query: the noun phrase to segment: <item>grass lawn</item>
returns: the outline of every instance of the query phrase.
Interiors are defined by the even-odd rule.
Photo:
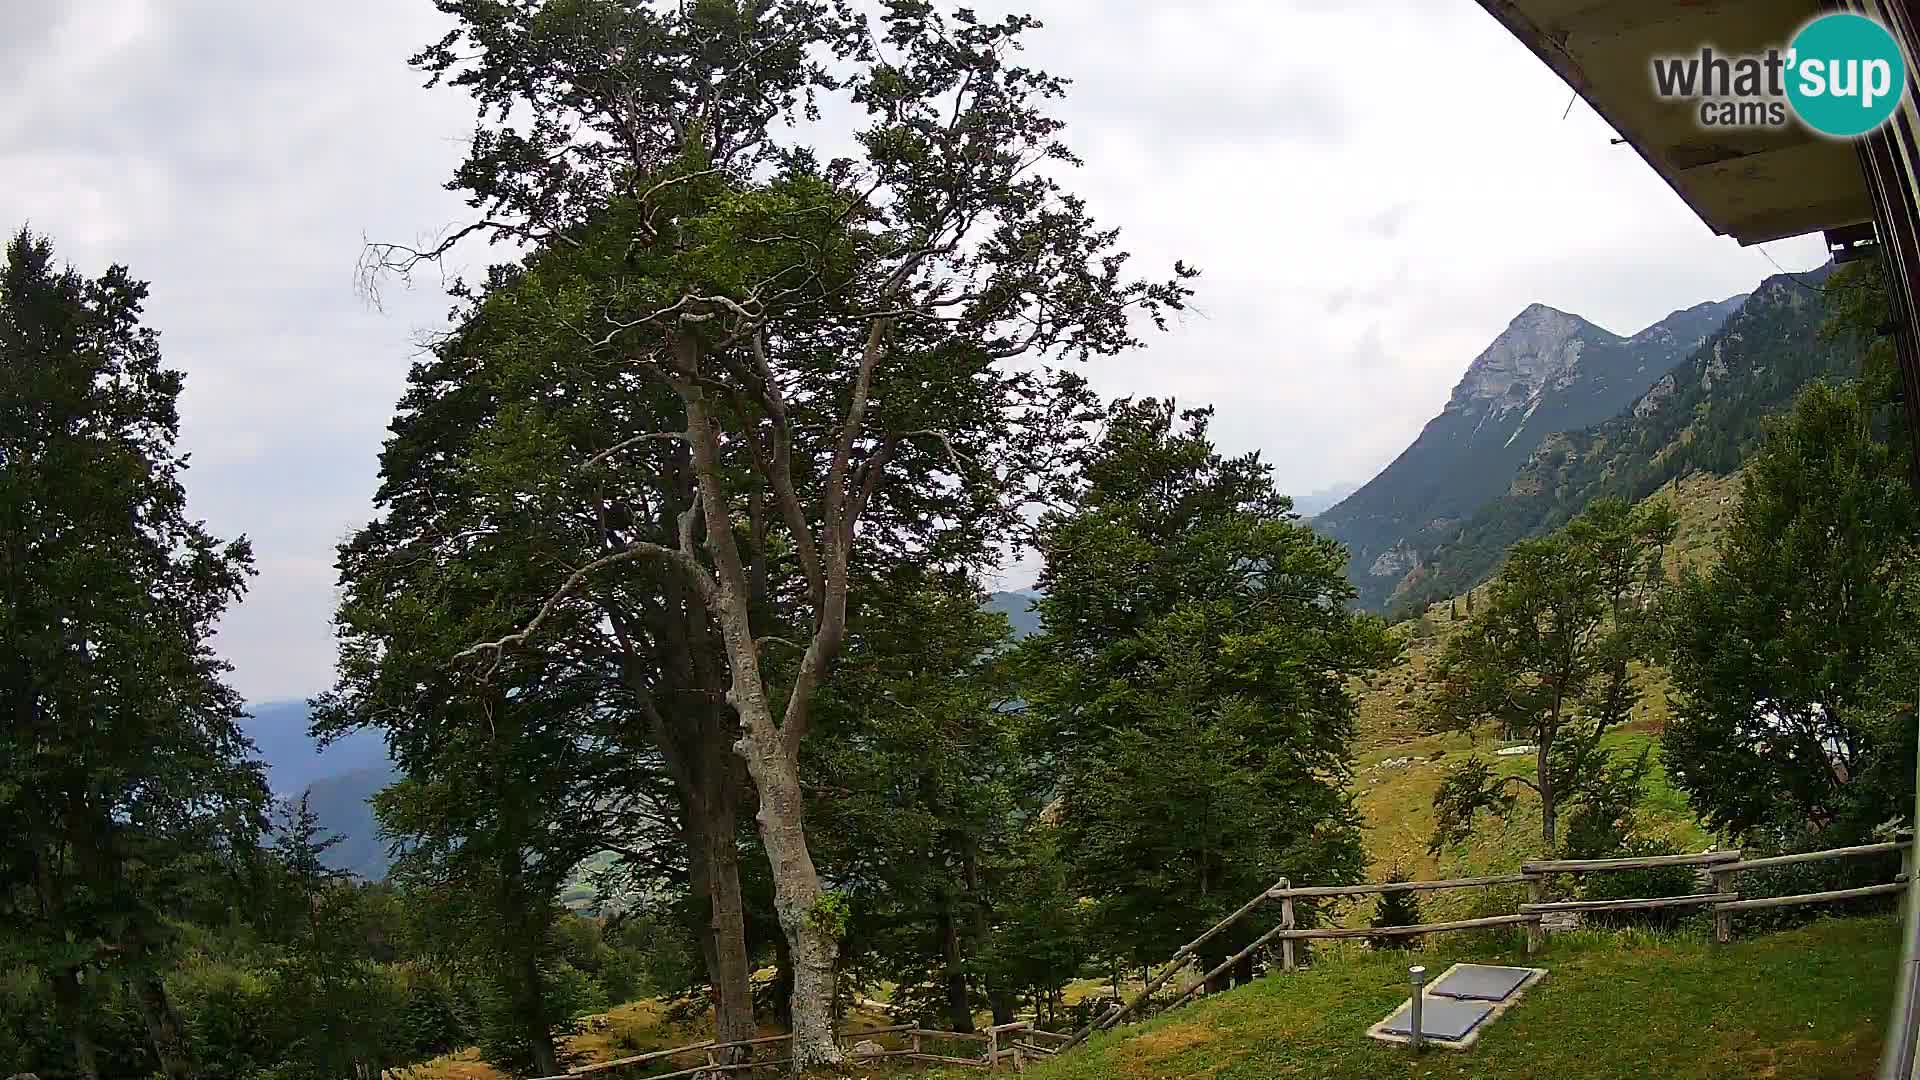
[[[1435,975],[1456,960],[1527,963],[1519,950],[1449,934],[1419,953],[1374,953],[1356,947],[1322,951],[1316,967],[1291,976],[1277,973],[1136,1028],[1102,1036],[1063,1057],[1028,1068],[1026,1080],[1158,1080],[1299,1078],[1306,1080],[1384,1080],[1407,1077],[1491,1080],[1623,1080],[1645,1077],[1679,1080],[1865,1080],[1873,1075],[1899,957],[1899,925],[1892,916],[1834,920],[1720,946],[1697,936],[1587,932],[1556,937],[1533,963],[1551,972],[1466,1052],[1432,1049],[1419,1055],[1365,1038],[1364,1030],[1406,999],[1406,965],[1423,962]],[[947,1080],[980,1074],[954,1069],[937,1075]]]

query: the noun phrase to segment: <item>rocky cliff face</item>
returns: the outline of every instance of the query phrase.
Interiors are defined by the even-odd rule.
[[[1470,364],[1443,409],[1400,456],[1361,490],[1315,519],[1315,528],[1347,544],[1351,557],[1349,572],[1366,607],[1382,607],[1400,581],[1421,563],[1414,540],[1450,522],[1470,517],[1479,507],[1507,492],[1517,470],[1549,434],[1594,424],[1624,410],[1711,334],[1745,299],[1740,296],[1679,311],[1630,337],[1618,336],[1575,315],[1540,304],[1530,305]]]
[[[1775,277],[1763,282],[1709,338],[1655,380],[1629,407],[1597,423],[1548,435],[1513,475],[1507,491],[1465,520],[1433,530],[1395,549],[1416,568],[1397,579],[1395,603],[1413,607],[1457,594],[1492,574],[1512,542],[1557,528],[1600,496],[1638,501],[1667,484],[1696,473],[1727,474],[1737,469],[1759,437],[1766,418],[1788,408],[1795,395],[1813,378],[1849,378],[1859,370],[1861,343],[1822,332],[1829,313],[1820,283],[1831,273],[1831,265],[1813,272]]]
[[[1446,410],[1476,412],[1482,421],[1497,420],[1517,410],[1534,412],[1546,394],[1565,389],[1575,380],[1586,341],[1581,332],[1592,327],[1585,320],[1536,303],[1526,308],[1472,364],[1455,388]]]

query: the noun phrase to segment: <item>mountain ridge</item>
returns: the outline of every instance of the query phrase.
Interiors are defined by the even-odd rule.
[[[1674,310],[1665,317],[1627,337],[1540,302],[1526,305],[1468,366],[1443,407],[1405,450],[1354,494],[1313,519],[1314,528],[1348,546],[1349,570],[1361,607],[1380,609],[1391,599],[1398,584],[1422,565],[1418,538],[1458,525],[1508,488],[1509,479],[1548,435],[1602,421],[1633,402],[1737,310],[1747,298],[1743,294]]]
[[[1769,276],[1716,331],[1618,413],[1595,424],[1549,435],[1511,476],[1508,488],[1454,528],[1432,531],[1412,542],[1418,565],[1396,582],[1390,598],[1398,609],[1411,610],[1471,587],[1493,571],[1512,542],[1556,529],[1597,498],[1613,496],[1635,503],[1675,480],[1697,472],[1723,476],[1735,471],[1759,438],[1764,420],[1786,408],[1805,384],[1821,377],[1850,377],[1857,373],[1860,343],[1824,334],[1828,308],[1822,287],[1834,270],[1830,263],[1811,272]]]

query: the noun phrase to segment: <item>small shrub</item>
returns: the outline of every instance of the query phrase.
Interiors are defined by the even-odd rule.
[[[1374,915],[1369,924],[1374,929],[1420,925],[1423,921],[1417,894],[1411,891],[1383,893],[1378,896]],[[1381,936],[1367,939],[1373,948],[1406,950],[1420,947],[1420,939],[1415,936]],[[1396,865],[1386,879],[1389,884],[1403,883],[1409,880],[1405,873]]]
[[[1109,995],[1090,995],[1067,1007],[1061,1015],[1064,1025],[1074,1031],[1082,1029],[1113,1006],[1124,1006],[1125,1003]]]
[[[186,1023],[200,1075],[208,1080],[251,1080],[255,1073],[279,1060],[282,1050],[273,1034],[280,1019],[269,983],[255,973],[213,962],[190,963],[169,979],[169,989]]]
[[[1529,900],[1526,888],[1521,885],[1505,885],[1473,890],[1475,894],[1460,918],[1472,919],[1515,914]],[[1501,951],[1516,950],[1524,947],[1525,931],[1520,927],[1509,925],[1468,931],[1448,936],[1462,941],[1475,951]]]
[[[395,1051],[409,1060],[423,1060],[473,1044],[476,1034],[471,1003],[462,1001],[445,974],[421,966],[401,965],[394,970],[402,986],[402,1003],[395,1021]]]
[[[1583,874],[1580,886],[1580,899],[1594,901],[1682,896],[1699,892],[1697,867],[1671,866],[1636,870]],[[1710,914],[1699,908],[1661,908],[1648,910],[1587,913],[1585,920],[1588,925],[1612,928],[1635,927],[1666,930],[1710,918]],[[1654,857],[1683,854],[1676,846],[1664,839],[1628,839],[1615,851],[1603,857],[1614,858]]]
[[[1892,882],[1901,868],[1898,852],[1877,856],[1840,858],[1746,871],[1735,876],[1734,889],[1744,898],[1771,897],[1840,890]],[[1761,932],[1802,925],[1823,917],[1877,913],[1895,910],[1900,899],[1897,895],[1741,912],[1735,921],[1736,933]],[[1875,837],[1848,832],[1777,832],[1752,835],[1742,841],[1742,856],[1747,859],[1828,849],[1874,842]]]

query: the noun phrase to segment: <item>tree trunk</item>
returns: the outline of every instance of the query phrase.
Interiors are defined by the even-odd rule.
[[[954,1032],[975,1032],[969,993],[964,972],[961,965],[961,952],[957,921],[949,907],[940,914],[938,931],[940,939],[939,945],[945,962],[945,979],[950,1027]]]
[[[831,914],[821,907],[823,893],[804,835],[802,793],[793,764],[776,745],[769,754],[751,732],[741,740],[760,795],[759,830],[772,870],[776,913],[789,946],[793,968],[792,1026],[795,1073],[821,1066],[837,1067],[842,1059],[834,1034],[835,967],[839,944]]]
[[[499,987],[512,1010],[511,1024],[517,1025],[528,1043],[535,1071],[540,1075],[553,1076],[559,1071],[556,1049],[548,1021],[540,959],[548,928],[544,906],[528,895],[520,859],[520,837],[524,834],[523,817],[514,804],[506,806],[499,820],[497,876],[497,915],[506,931],[498,966]]]
[[[1232,970],[1235,986],[1246,986],[1254,980],[1254,958],[1250,953],[1238,961]]]
[[[518,993],[520,1019],[531,1049],[534,1071],[541,1076],[554,1076],[560,1073],[556,1044],[546,1017],[543,980],[539,967],[538,946],[522,947],[518,961],[520,987]]]
[[[738,815],[742,801],[751,798],[741,763],[732,746],[737,723],[731,710],[716,705],[665,709],[650,706],[642,710],[652,729],[652,742],[669,768],[684,823],[695,924],[690,928],[699,944],[715,1008],[715,1041],[732,1043],[758,1035],[753,1009],[745,911],[739,864]],[[668,664],[683,693],[704,689],[719,695],[726,689],[705,661],[704,637],[707,611],[697,598],[682,597],[690,612],[685,623],[686,645]],[[642,701],[653,696],[634,654],[622,657],[623,676]],[[724,1064],[745,1060],[751,1048],[735,1048],[726,1053]],[[653,631],[664,638],[673,632],[670,627]]]
[[[1221,992],[1231,987],[1231,973],[1222,972],[1207,979],[1202,993],[1209,995]],[[1204,971],[1212,972],[1227,958],[1227,954],[1214,953],[1206,955],[1202,962]]]
[[[183,1025],[167,997],[163,983],[157,974],[141,972],[131,976],[128,982],[162,1073],[170,1080],[192,1080],[194,1070],[188,1055]]]
[[[990,950],[991,922],[988,902],[982,884],[978,859],[978,846],[975,839],[969,836],[962,839],[964,881],[972,906],[974,943],[973,948],[975,956]],[[987,994],[995,1026],[1012,1023],[1015,1004],[1014,995],[1005,989],[990,972],[985,980]]]
[[[79,981],[79,973],[73,969],[52,973],[49,978],[57,1015],[62,1028],[67,1035],[74,1059],[75,1073],[79,1080],[100,1080],[96,1048],[89,1025],[84,992]]]
[[[701,388],[689,384],[681,387],[709,549],[714,561],[713,606],[721,626],[731,676],[727,699],[737,714],[743,731],[734,748],[744,760],[759,797],[756,823],[771,870],[776,914],[791,951],[794,970],[792,1035],[793,1071],[797,1074],[819,1066],[838,1067],[844,1059],[836,1044],[833,1022],[839,925],[821,905],[823,894],[804,831],[804,801],[797,760],[801,730],[775,724],[750,619],[751,594],[733,532],[733,508],[722,485],[719,440]],[[844,627],[845,580],[842,575],[819,618],[836,626],[819,628],[802,666],[836,650]],[[797,682],[787,704],[789,717],[802,712],[810,691]],[[845,552],[839,553],[836,574],[844,570]],[[685,366],[690,373],[698,368],[690,356]]]
[[[1551,739],[1542,739],[1536,751],[1536,778],[1542,809],[1542,836],[1545,849],[1542,854],[1550,856],[1555,848],[1557,832],[1557,795],[1552,782],[1548,759]]]
[[[528,1042],[535,1071],[542,1076],[556,1075],[559,1071],[556,1047],[548,1021],[540,959],[546,927],[525,894],[517,866],[502,867],[500,883],[501,914],[508,931],[509,940],[502,943],[506,952],[499,970],[506,1000],[512,1003],[513,1019]]]
[[[710,983],[715,1011],[714,1041],[733,1042],[754,1038],[757,1034],[750,982],[751,968],[746,941],[745,908],[740,879],[736,811],[731,792],[716,784],[699,793],[683,792],[690,845],[690,871],[701,922],[698,930]],[[742,1060],[750,1048],[735,1048],[723,1053],[726,1064]]]
[[[774,937],[776,970],[775,1001],[776,1022],[784,1029],[792,1030],[793,969],[790,947],[783,933]]]

